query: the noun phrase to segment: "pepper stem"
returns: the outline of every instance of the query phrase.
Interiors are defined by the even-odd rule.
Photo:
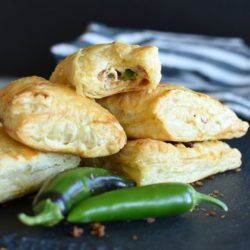
[[[20,221],[27,225],[39,225],[52,226],[58,223],[64,218],[62,214],[58,205],[54,203],[49,199],[48,199],[42,203],[40,212],[38,214],[34,216],[29,216],[23,213],[19,214],[18,217]]]
[[[194,206],[200,203],[202,203],[202,202],[216,205],[225,211],[228,211],[228,208],[226,204],[221,201],[220,200],[208,195],[200,193],[195,191],[193,196],[194,198]]]

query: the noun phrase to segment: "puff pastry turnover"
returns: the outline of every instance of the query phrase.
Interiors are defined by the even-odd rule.
[[[241,153],[236,149],[230,148],[226,143],[218,141],[200,142],[195,143],[190,147],[182,143],[176,144],[167,143],[160,141],[149,139],[139,139],[137,140],[129,141],[123,149],[118,153],[114,155],[106,157],[93,159],[84,159],[85,164],[96,166],[101,166],[112,170],[134,180],[139,185],[145,185],[163,182],[179,182],[190,183],[214,174],[239,167],[241,164]]]
[[[158,55],[158,49],[153,46],[148,46],[128,45],[116,42],[109,44],[100,44],[82,48],[59,63],[51,76],[50,81],[65,84],[70,84],[74,86],[78,94],[87,96],[91,98],[100,98],[118,93],[138,90],[155,88],[159,82],[161,77],[161,67]]]
[[[114,114],[126,131],[128,138],[137,139],[144,138],[159,139],[157,140],[182,142],[227,139],[235,137],[241,137],[246,133],[249,125],[238,118],[235,113],[215,99],[204,94],[192,91],[183,87],[165,84],[161,84],[149,93],[145,91],[126,93],[104,98],[98,101],[101,105],[109,110]]]
[[[47,153],[43,153],[23,145],[10,138],[3,130],[0,126],[0,203],[9,200],[19,197],[32,192],[38,190],[43,183],[45,181],[57,174],[67,169],[73,168],[79,166],[80,158],[76,156],[64,154]]]
[[[4,89],[0,95],[0,116],[3,121],[3,126],[5,130],[11,137],[20,142],[31,147],[39,150],[51,152],[70,153],[84,157],[93,157],[109,155],[117,152],[123,147],[126,142],[126,136],[124,130],[114,116],[98,104],[91,100],[85,97],[77,95],[73,90],[62,85],[53,84],[42,78],[34,76],[20,79],[13,82]]]

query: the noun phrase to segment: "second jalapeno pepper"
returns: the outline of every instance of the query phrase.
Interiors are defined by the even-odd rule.
[[[92,197],[78,203],[70,212],[67,218],[68,221],[72,223],[85,223],[99,221],[97,222],[120,220],[132,220],[141,219],[149,217],[154,217],[174,215],[178,215],[190,211],[198,204],[202,202],[216,205],[227,211],[228,209],[224,203],[217,199],[212,197],[195,191],[195,190],[191,185],[182,183],[162,183],[160,184],[155,184],[146,186],[136,187],[120,190],[115,190]]]

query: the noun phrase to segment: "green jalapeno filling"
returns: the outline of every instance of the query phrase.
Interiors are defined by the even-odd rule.
[[[135,70],[129,69],[130,68],[123,70],[119,70],[114,68],[110,68],[102,71],[98,74],[98,78],[101,80],[103,80],[107,83],[113,83],[121,81],[133,81],[137,79],[138,74]]]
[[[127,69],[121,73],[121,79],[125,81],[134,80],[136,79],[137,73],[134,71],[130,69]]]

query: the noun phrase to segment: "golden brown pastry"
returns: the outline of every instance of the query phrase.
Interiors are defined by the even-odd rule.
[[[80,161],[79,157],[67,154],[43,153],[25,146],[20,143],[13,140],[4,132],[2,127],[0,127],[0,203],[19,197],[32,192],[38,190],[43,183],[57,174],[67,169],[73,168],[78,166]]]
[[[4,89],[0,95],[0,117],[3,121],[3,126],[8,135],[20,142],[33,148],[44,151],[51,152],[70,153],[84,157],[93,157],[110,155],[117,152],[123,147],[126,142],[126,136],[124,130],[113,115],[93,101],[85,97],[77,95],[73,90],[62,85],[53,84],[46,80],[40,77],[33,76],[20,79],[13,82]]]
[[[118,153],[111,156],[92,159],[84,159],[85,164],[96,166],[101,166],[112,170],[134,180],[139,185],[145,185],[163,182],[179,182],[190,183],[204,178],[211,175],[239,167],[241,164],[241,153],[236,149],[230,148],[226,143],[218,141],[200,142],[185,145],[181,143],[175,145],[170,143],[149,139],[139,139],[137,140],[129,141],[123,149]]]
[[[70,84],[74,86],[78,94],[87,96],[91,98],[100,98],[112,95],[117,93],[147,89],[154,89],[159,82],[161,77],[161,67],[158,55],[158,49],[153,46],[148,46],[128,45],[116,42],[109,44],[99,44],[80,49],[75,53],[69,56],[57,65],[56,69],[51,76],[50,81],[65,84]]]
[[[193,141],[202,141],[209,140],[226,139],[243,136],[247,131],[249,125],[238,118],[235,113],[215,99],[204,94],[192,91],[183,87],[164,84],[160,84],[158,87],[149,93],[145,91],[126,93],[104,98],[97,101],[104,107],[114,114],[125,130],[128,137],[133,139],[148,138],[166,141],[188,142]]]

